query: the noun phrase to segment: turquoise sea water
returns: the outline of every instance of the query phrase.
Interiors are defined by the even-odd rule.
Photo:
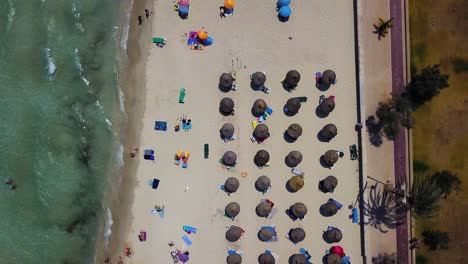
[[[116,135],[112,124],[119,112],[119,91],[117,87],[116,40],[119,9],[118,0],[1,0],[0,6],[0,181],[0,263],[89,263],[93,261],[99,216],[104,212],[103,202],[107,171],[113,164]],[[4,182],[11,177],[17,185],[17,191],[11,190]]]

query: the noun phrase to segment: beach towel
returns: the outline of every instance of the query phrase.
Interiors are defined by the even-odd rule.
[[[190,246],[192,245],[192,242],[185,234],[182,238],[187,245]]]
[[[267,217],[267,219],[271,219],[276,215],[278,211],[277,208],[272,208],[271,212],[270,213]]]
[[[357,208],[353,208],[352,211],[352,222],[354,223],[358,223],[359,220],[358,215],[358,210]]]
[[[155,121],[155,125],[154,129],[157,130],[163,131],[167,131],[167,122],[163,121]]]
[[[335,203],[338,207],[338,209],[341,209],[343,205],[337,201],[332,198],[330,198],[329,201],[331,201]]]
[[[257,127],[258,123],[257,121],[252,121],[253,130],[254,129]]]
[[[152,187],[153,189],[157,189],[159,185],[160,181],[159,179],[154,178],[152,182]]]
[[[192,128],[192,124],[190,123],[183,123],[182,125],[182,129],[186,130],[190,130]]]
[[[197,39],[197,32],[195,31],[190,31],[188,35],[187,45],[192,45],[197,43],[198,42]]]
[[[139,238],[141,242],[146,241],[147,237],[147,233],[145,231],[141,231],[139,237]]]
[[[154,150],[150,149],[145,149],[144,151],[144,155],[154,155],[155,151],[154,153]]]
[[[240,250],[230,249],[227,251],[228,255],[239,254],[237,255],[243,256],[243,252]]]
[[[154,161],[154,159],[155,159],[153,155],[144,155],[144,159],[146,160],[150,160]]]
[[[267,107],[265,111],[267,113],[270,115],[272,115],[273,111],[273,109],[269,107]]]
[[[184,224],[183,229],[184,231],[190,234],[191,233],[195,234],[197,232],[197,228],[191,226],[185,225]]]

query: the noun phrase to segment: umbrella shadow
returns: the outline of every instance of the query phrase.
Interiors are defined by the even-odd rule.
[[[295,143],[293,142],[297,141],[297,139],[290,137],[287,133],[287,131],[285,131],[283,135],[284,140],[289,143]]]
[[[326,243],[331,244],[336,243],[333,241],[328,240],[326,236],[326,232],[323,232],[322,234],[322,238]]]
[[[284,23],[288,21],[289,21],[289,17],[283,17],[278,14],[277,16],[279,21]]]
[[[333,191],[329,191],[325,190],[324,185],[323,187],[324,181],[325,180],[321,180],[320,182],[319,180],[318,189],[319,190],[324,193],[333,193]]]
[[[299,219],[296,217],[291,213],[290,209],[286,209],[285,212],[286,215],[293,221],[295,221]]]
[[[283,110],[283,112],[286,116],[291,117],[295,115],[297,114],[295,113],[291,113],[293,112],[286,111],[286,107],[287,109],[286,105],[284,105]]]
[[[219,109],[219,113],[224,116],[228,116],[235,115],[235,110],[231,111],[230,113],[226,113],[222,111],[221,106]]]
[[[324,137],[323,136],[321,132],[321,129],[317,134],[317,139],[321,142],[330,142],[331,140]]]
[[[368,196],[367,201],[364,201],[363,207],[364,215],[368,216],[368,221],[364,224],[371,225],[383,233],[387,233],[389,229],[396,229],[400,225],[406,223],[406,220],[408,208],[402,201],[402,197],[398,196],[393,192],[383,189],[377,188],[377,183],[373,186],[371,186]]]
[[[252,90],[255,91],[260,91],[260,87],[259,86],[254,84],[253,80],[251,80],[250,85],[249,85]]]
[[[328,117],[329,113],[327,113],[323,112],[320,108],[320,106],[319,104],[315,110],[315,113],[317,117],[321,118],[325,118]]]
[[[293,87],[290,87],[284,80],[281,82],[283,89],[284,89],[288,92],[290,93],[295,90],[297,86]]]
[[[319,159],[320,163],[322,167],[331,169],[333,166],[334,165],[331,165],[325,162],[324,155],[321,155]]]

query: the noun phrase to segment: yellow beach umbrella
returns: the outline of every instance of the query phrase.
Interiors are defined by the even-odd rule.
[[[208,34],[205,30],[201,30],[197,32],[198,38],[201,40],[206,40],[208,38]]]
[[[233,8],[235,4],[234,0],[225,0],[224,3],[224,7],[227,9],[231,9]]]

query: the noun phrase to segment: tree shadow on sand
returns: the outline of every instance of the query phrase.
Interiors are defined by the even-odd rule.
[[[402,201],[402,197],[388,190],[377,188],[378,184],[371,186],[368,196],[367,203],[365,200],[363,207],[364,214],[368,217],[368,221],[365,225],[370,225],[378,229],[383,233],[387,233],[389,229],[394,229],[406,222],[406,215],[408,208]]]

